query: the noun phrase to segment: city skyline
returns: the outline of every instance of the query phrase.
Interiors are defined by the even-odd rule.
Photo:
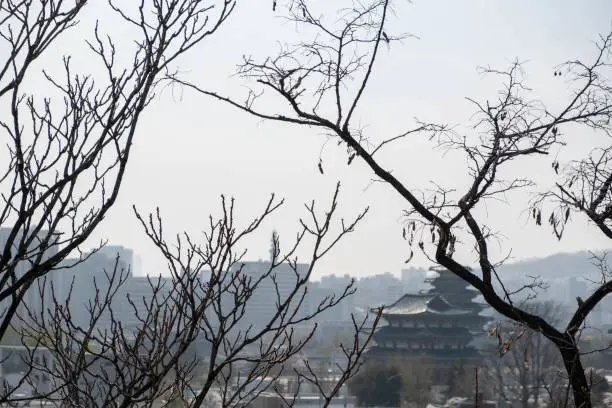
[[[436,267],[436,263],[430,261],[422,264],[403,263],[395,269],[387,270],[374,270],[367,274],[360,275],[352,274],[350,270],[344,269],[336,271],[320,272],[315,268],[312,273],[310,280],[319,281],[323,278],[331,276],[335,276],[339,278],[347,276],[354,278],[367,278],[379,275],[390,274],[397,278],[401,279],[403,271],[410,270],[423,270],[428,271],[431,267]],[[116,251],[122,249],[130,252],[130,256],[131,274],[135,276],[169,276],[166,269],[148,271],[143,268],[143,257],[131,248],[118,244],[108,244],[101,250],[107,255],[116,255]],[[583,250],[556,252],[540,256],[536,256],[505,262],[503,266],[513,268],[527,262],[537,261],[541,261],[559,256],[587,255],[591,253],[602,254],[609,252],[612,248],[605,248],[592,251]],[[261,256],[252,258],[246,257],[240,261],[246,264],[266,261],[270,258]],[[477,269],[477,263],[473,263],[472,267]]]
[[[339,214],[347,220],[368,205],[371,213],[320,263],[318,273],[325,274],[345,266],[358,276],[374,269],[399,270],[411,253],[401,235],[405,204],[387,187],[371,181],[373,175],[356,160],[350,167],[346,165],[346,152],[315,129],[308,130],[261,121],[177,86],[166,88],[155,97],[138,130],[132,156],[117,203],[90,241],[93,245],[103,239],[126,244],[142,256],[145,270],[163,269],[163,260],[146,238],[133,214],[132,204],[145,215],[159,206],[169,237],[186,230],[195,235],[205,228],[209,213],[219,215],[219,195],[236,196],[237,219],[242,226],[264,206],[271,192],[286,200],[286,204],[270,217],[253,239],[246,242],[250,259],[266,258],[267,237],[275,228],[281,235],[281,244],[289,246],[299,228],[298,218],[304,216],[303,204],[315,199],[320,207],[328,206],[336,180],[342,181]],[[381,59],[354,123],[375,140],[397,134],[413,126],[412,118],[446,123],[470,134],[474,107],[465,97],[481,101],[494,96],[502,83],[482,76],[477,67],[507,68],[514,59],[525,62],[524,71],[534,96],[554,106],[565,97],[565,81],[553,76],[554,67],[572,57],[590,60],[595,50],[592,42],[610,29],[611,2],[598,0],[587,7],[569,0],[536,2],[524,0],[513,2],[397,2],[389,31],[419,36],[381,48]],[[242,4],[221,31],[223,41],[207,43],[202,49],[207,57],[200,61],[198,52],[183,59],[178,66],[190,67],[185,77],[200,85],[244,99],[244,83],[232,75],[243,55],[261,57],[276,51],[278,38],[292,39],[297,33],[291,24],[285,24],[268,8],[254,2]],[[571,223],[560,243],[548,228],[538,228],[530,222],[525,208],[514,205],[511,195],[506,203],[490,202],[486,215],[502,234],[501,250],[492,247],[498,260],[509,254],[516,260],[560,252],[609,247],[604,236],[592,232],[584,218]],[[402,160],[404,148],[382,152],[389,157],[390,168],[411,186],[427,191],[434,181],[462,185],[464,162],[452,154],[444,156],[426,140],[415,138],[409,140],[410,162]],[[81,18],[83,30],[91,26],[96,17],[103,23],[114,24],[104,7],[91,4]],[[541,175],[542,189],[553,182],[549,158],[539,166],[524,161],[522,168]],[[85,48],[76,28],[73,35],[60,38],[60,50]],[[558,153],[560,162],[584,153],[580,148]],[[56,68],[61,55],[51,53],[44,62]],[[410,264],[425,265],[428,260],[416,251]],[[457,258],[472,264],[475,254],[457,252]],[[257,36],[233,36],[234,32],[258,32]],[[317,168],[320,154],[325,175],[321,175]],[[309,250],[305,248],[300,254],[304,263]],[[427,169],[429,176],[421,178],[422,169]],[[33,77],[32,86],[40,83]]]
[[[451,407],[514,408],[554,407],[604,408],[612,403],[612,1],[520,0],[509,2],[438,0],[273,0],[267,3],[235,0],[158,0],[122,1],[0,0],[0,92],[3,169],[0,175],[0,406],[156,407],[275,408]]]

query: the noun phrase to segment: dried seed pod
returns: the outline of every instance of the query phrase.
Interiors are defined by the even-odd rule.
[[[409,263],[413,257],[414,254],[412,250],[410,250],[410,254],[408,258],[406,259],[404,263]]]

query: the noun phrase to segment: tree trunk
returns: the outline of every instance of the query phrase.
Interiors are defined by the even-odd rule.
[[[569,383],[572,389],[574,400],[574,406],[577,408],[592,408],[592,405],[590,395],[590,389],[580,357],[577,347],[568,347],[566,344],[561,347],[561,353],[566,371],[568,375]]]

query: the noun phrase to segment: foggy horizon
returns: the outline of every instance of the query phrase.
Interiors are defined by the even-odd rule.
[[[0,220],[0,406],[230,408],[424,408],[478,408],[611,407],[612,399],[612,1],[368,0],[142,0],[135,2],[112,0],[0,0],[0,96],[3,163]]]
[[[114,208],[82,248],[92,247],[104,240],[131,248],[143,258],[142,270],[150,273],[163,272],[166,267],[158,251],[149,242],[133,213],[132,204],[145,216],[159,207],[168,239],[186,230],[196,238],[206,228],[208,214],[219,215],[221,193],[236,198],[236,218],[242,226],[262,209],[272,192],[286,201],[245,244],[250,259],[266,258],[271,231],[278,230],[282,247],[289,247],[299,227],[298,219],[305,215],[303,204],[315,200],[320,209],[329,204],[336,181],[341,181],[338,216],[348,220],[368,205],[371,210],[364,220],[329,253],[313,272],[316,276],[347,273],[356,276],[430,264],[417,250],[409,264],[404,264],[410,252],[402,236],[404,202],[386,185],[371,182],[373,174],[358,160],[347,167],[345,150],[317,130],[264,121],[179,86],[171,86],[157,94],[139,124],[122,188]],[[611,28],[612,2],[598,0],[588,8],[570,0],[537,3],[525,0],[509,3],[475,1],[469,2],[397,2],[387,31],[417,35],[381,48],[380,58],[353,122],[372,140],[381,140],[414,127],[413,118],[448,124],[460,132],[474,134],[472,115],[476,110],[466,97],[482,101],[495,95],[502,82],[479,73],[478,67],[507,68],[515,58],[523,63],[527,84],[533,88],[532,95],[553,107],[566,95],[567,84],[553,76],[554,67],[568,59],[593,57],[595,50],[593,41]],[[218,40],[207,41],[177,63],[181,74],[198,85],[243,100],[248,84],[233,74],[243,55],[262,58],[277,50],[280,37],[291,41],[298,33],[267,6],[253,3],[241,4],[220,30]],[[513,261],[558,253],[609,248],[606,238],[595,232],[583,216],[571,223],[560,242],[547,227],[536,227],[529,218],[522,193],[512,193],[505,202],[489,202],[485,215],[494,229],[501,232],[499,245],[492,246],[497,260],[510,256]],[[460,186],[467,180],[462,155],[446,154],[420,135],[381,153],[385,163],[409,185],[424,191],[432,187],[432,182]],[[64,49],[84,50],[84,38],[89,38],[96,18],[103,28],[114,22],[107,9],[88,3],[79,26],[58,40]],[[541,174],[539,191],[551,184],[550,160],[523,161],[520,170]],[[43,58],[46,70],[60,67],[62,51],[53,50]],[[561,150],[557,159],[564,162],[587,151]],[[459,260],[472,264],[476,262],[474,252],[456,253]],[[87,72],[90,68],[84,59],[74,58],[75,69]],[[306,246],[297,254],[306,261],[310,249]],[[44,83],[42,78],[32,77],[30,87]],[[320,156],[325,173],[321,175],[317,167]],[[420,176],[424,168],[429,176]]]

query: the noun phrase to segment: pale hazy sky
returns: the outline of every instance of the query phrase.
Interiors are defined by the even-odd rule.
[[[379,183],[368,187],[371,173],[358,162],[347,168],[344,148],[328,143],[323,151],[324,177],[317,170],[318,156],[326,138],[315,130],[260,121],[187,90],[181,96],[168,90],[159,94],[141,122],[119,200],[94,238],[107,238],[112,244],[130,247],[142,258],[145,273],[163,273],[164,263],[145,238],[130,209],[133,203],[144,213],[160,206],[168,231],[200,233],[210,212],[218,214],[221,193],[236,196],[239,219],[255,216],[271,192],[286,198],[286,205],[268,221],[250,245],[248,259],[267,258],[270,231],[275,227],[283,240],[290,240],[298,228],[297,217],[303,215],[302,203],[314,199],[327,204],[337,179],[343,184],[340,214],[348,218],[369,204],[372,211],[354,233],[346,238],[321,264],[316,275],[331,273],[359,275],[400,271],[409,251],[401,236],[401,211],[405,205],[390,188]],[[504,69],[515,58],[524,61],[529,83],[538,95],[555,106],[564,95],[565,83],[552,77],[553,66],[565,60],[593,55],[592,40],[612,29],[612,1],[538,0],[415,0],[412,5],[399,0],[389,31],[409,32],[419,37],[383,50],[355,124],[366,125],[369,137],[391,136],[413,125],[412,118],[468,125],[473,109],[465,100],[466,95],[481,100],[496,93],[498,83],[482,78],[476,67],[490,65]],[[230,76],[243,53],[262,58],[276,49],[276,41],[294,32],[293,26],[284,23],[271,11],[271,1],[239,0],[234,15],[216,35],[179,62],[187,77],[204,87],[232,95],[244,95],[244,84],[239,78]],[[488,223],[507,237],[501,244],[504,251],[511,249],[515,259],[547,255],[556,252],[610,247],[608,241],[593,227],[587,228],[583,219],[573,223],[563,241],[557,242],[548,229],[531,227],[523,213],[525,200],[513,204],[495,204],[487,208]],[[448,185],[464,186],[464,160],[453,156],[443,157],[426,142],[417,138],[396,146],[385,157],[385,162],[408,186],[425,187],[432,180]],[[533,172],[549,171],[551,159],[525,165],[520,169]],[[67,47],[83,43],[79,34],[62,40]],[[91,2],[87,16],[105,16]],[[427,261],[418,255],[410,265],[425,265]],[[75,56],[80,67],[87,67],[87,61]],[[593,143],[588,141],[580,146],[586,151]],[[561,152],[560,159],[568,158],[568,152]],[[82,29],[92,22],[84,18]]]

